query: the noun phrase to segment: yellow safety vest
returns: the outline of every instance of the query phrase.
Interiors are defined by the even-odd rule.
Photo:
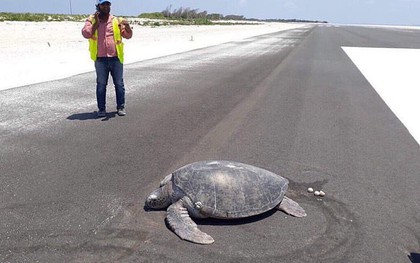
[[[114,17],[112,21],[113,25],[114,40],[116,45],[117,56],[122,64],[124,61],[124,44],[122,41],[121,32],[119,27],[119,23],[123,20],[120,18]],[[89,40],[89,46],[90,56],[93,61],[96,61],[97,57],[98,49],[97,38],[98,40],[98,34],[97,29],[94,34]],[[88,18],[89,20],[93,24],[95,23],[95,19],[93,15],[92,15]]]

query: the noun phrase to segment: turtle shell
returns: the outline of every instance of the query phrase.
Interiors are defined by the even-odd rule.
[[[187,165],[175,171],[172,178],[174,186],[183,191],[200,210],[203,213],[210,217],[217,218],[241,218],[256,215],[272,209],[281,202],[288,187],[288,180],[278,175],[264,169],[242,163],[225,161],[205,161],[203,162],[198,162]]]

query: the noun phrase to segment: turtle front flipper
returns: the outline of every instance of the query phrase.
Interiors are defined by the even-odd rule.
[[[296,202],[289,198],[285,196],[281,202],[276,208],[290,215],[297,217],[304,217],[307,215],[304,209]]]
[[[205,233],[198,229],[197,225],[195,223],[190,217],[187,209],[184,205],[182,199],[169,206],[167,210],[167,215],[166,219],[170,227],[181,239],[200,244],[210,244],[214,242],[214,239],[209,235]]]

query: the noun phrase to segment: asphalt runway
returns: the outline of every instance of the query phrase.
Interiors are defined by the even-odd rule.
[[[344,52],[342,46],[420,49],[420,32],[404,29],[325,25],[274,33],[125,66],[125,79],[127,90],[127,117],[118,117],[114,109],[115,97],[111,82],[108,91],[108,116],[102,119],[95,119],[95,74],[91,72],[66,79],[0,91],[0,178],[0,262],[376,262],[420,262],[420,148],[416,141]],[[301,204],[308,214],[306,218],[293,218],[279,211],[241,220],[196,220],[200,229],[215,238],[215,244],[204,246],[182,241],[165,225],[165,211],[144,211],[144,200],[163,178],[177,168],[194,161],[216,159],[233,160],[258,166],[276,172],[290,180],[288,195]],[[305,190],[309,187],[325,190],[326,196],[319,199]]]

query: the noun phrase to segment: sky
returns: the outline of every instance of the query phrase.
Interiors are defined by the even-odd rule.
[[[201,12],[216,13],[226,15],[242,15],[247,18],[270,19],[296,19],[326,21],[331,23],[350,24],[402,25],[420,25],[420,0],[112,0],[112,13],[116,15],[136,16],[142,13],[159,12],[169,7],[173,10],[181,7],[186,8],[197,9]],[[16,12],[74,14],[89,14],[94,12],[96,0],[0,0],[0,12]]]

